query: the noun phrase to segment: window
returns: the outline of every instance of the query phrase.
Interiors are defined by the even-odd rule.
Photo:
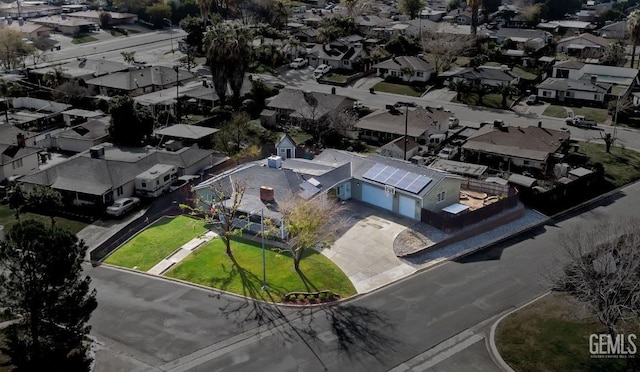
[[[417,73],[416,71],[416,76],[419,77],[423,77],[424,73],[419,71]]]
[[[12,162],[12,168],[14,169],[21,168],[23,165],[23,160],[21,159],[17,159],[17,160]]]
[[[144,182],[142,182],[141,185],[143,188],[146,188],[146,183]]]
[[[346,60],[344,62],[343,60],[343,64],[346,66],[349,66],[350,65],[350,61]]]
[[[526,167],[527,166],[531,164],[530,163],[528,160],[524,160],[523,163]]]
[[[169,180],[171,177],[170,175],[166,175],[165,177],[164,175],[164,180],[165,182]]]
[[[599,94],[595,94],[594,96],[594,100],[600,100],[600,95]]]
[[[437,203],[441,202],[445,200],[445,195],[446,197],[445,191],[441,191],[443,192],[438,193],[436,199]]]
[[[542,91],[543,98],[544,97],[548,97],[550,96],[550,92],[546,91]]]
[[[123,187],[121,186],[122,187],[118,187],[116,191],[118,196],[122,195],[123,193]],[[144,185],[143,186],[144,188]]]
[[[398,76],[397,75],[397,72],[395,71],[391,71],[391,75],[394,77]]]

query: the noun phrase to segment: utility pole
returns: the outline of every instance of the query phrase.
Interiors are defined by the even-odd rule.
[[[175,52],[173,44],[173,33],[172,22],[170,19],[164,18],[163,17],[163,21],[169,25],[170,38],[171,42],[171,46],[172,56],[176,57],[175,56]]]
[[[176,71],[176,114],[177,122],[180,123],[181,121],[180,109],[179,94],[179,86],[180,82],[179,77],[179,66],[175,65],[177,66],[174,66],[174,70]]]
[[[264,209],[261,209],[261,234],[262,240],[261,238],[262,248],[262,267],[263,275],[262,286],[262,290],[267,291],[268,289],[266,278],[266,259],[265,246],[264,225]]]

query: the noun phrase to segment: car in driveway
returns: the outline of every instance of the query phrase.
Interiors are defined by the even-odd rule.
[[[317,79],[321,78],[324,75],[328,73],[331,69],[331,67],[325,64],[320,64],[314,71],[314,78]]]
[[[200,179],[202,177],[198,175],[185,175],[177,178],[170,186],[169,190],[172,192],[183,187],[184,186],[193,182]]]
[[[534,105],[538,103],[538,96],[536,95],[529,95],[526,100],[525,103],[528,105]]]
[[[131,211],[135,208],[140,204],[140,199],[135,197],[126,197],[115,200],[113,204],[107,207],[106,214],[110,216],[117,217],[121,216]]]
[[[307,60],[303,58],[296,58],[289,64],[290,68],[296,69],[304,67],[307,65]]]

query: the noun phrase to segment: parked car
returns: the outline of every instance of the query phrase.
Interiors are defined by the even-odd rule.
[[[122,198],[115,200],[113,204],[106,209],[106,214],[111,216],[118,217],[124,215],[132,210],[140,204],[140,199],[135,197],[125,197],[127,198]]]
[[[202,177],[198,175],[185,175],[177,178],[170,186],[170,192],[172,192],[183,187],[184,186],[193,182],[200,179]]]
[[[325,64],[320,64],[314,71],[314,78],[317,79],[318,79],[329,72],[331,69],[331,67]]]
[[[455,127],[459,125],[459,119],[453,116],[450,116],[448,119],[448,128],[450,129]]]
[[[353,104],[353,109],[359,109],[364,107],[364,104],[363,103],[359,101],[355,101]]]
[[[528,105],[534,105],[538,103],[538,96],[533,94],[528,96],[525,102]]]
[[[453,159],[457,155],[457,151],[455,148],[447,146],[440,151],[437,156],[440,158],[449,160]]]
[[[565,119],[567,125],[579,127],[584,128],[592,128],[596,126],[597,126],[597,122],[593,120],[586,119],[585,116],[579,115],[575,115],[577,116],[570,116]]]
[[[296,69],[304,67],[307,65],[307,60],[303,58],[295,58],[290,64],[290,68]]]
[[[407,101],[409,102],[398,102],[394,105],[396,108],[405,107],[405,106],[410,107],[418,107],[417,103],[412,101]]]

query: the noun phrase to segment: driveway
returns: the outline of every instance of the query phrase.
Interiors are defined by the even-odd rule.
[[[408,227],[413,225],[416,221],[393,215],[385,211],[370,207],[362,203],[352,201],[345,203],[352,225],[334,244],[330,249],[323,249],[321,253],[337,264],[353,283],[358,293],[366,293],[389,284],[414,273],[416,269],[397,258],[393,249],[393,243],[398,234]]]

